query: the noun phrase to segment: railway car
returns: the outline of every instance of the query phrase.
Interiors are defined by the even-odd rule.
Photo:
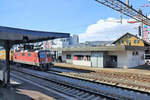
[[[5,61],[6,57],[6,51],[3,49],[1,49],[0,52],[0,61]],[[13,51],[11,49],[10,54],[10,58],[9,58],[11,62],[13,58]]]
[[[17,63],[30,65],[35,69],[41,69],[39,70],[45,71],[49,70],[49,68],[53,66],[51,53],[50,52],[49,50],[40,50],[32,51],[28,51],[24,50],[26,51],[15,51],[13,55],[13,62],[16,62]]]
[[[20,66],[20,64],[24,65],[22,64],[30,65],[35,69],[39,69],[43,71],[47,71],[48,70],[52,67],[53,67],[52,58],[51,54],[49,50],[26,50],[12,51],[11,49],[10,54],[10,58],[9,58],[11,63],[16,63],[17,65],[19,64]],[[3,49],[1,49],[0,52],[0,61],[3,61],[4,62],[6,58],[6,51]]]

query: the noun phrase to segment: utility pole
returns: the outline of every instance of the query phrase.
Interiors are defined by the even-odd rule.
[[[122,14],[122,8],[121,6],[120,13],[120,23],[122,24],[123,15]]]
[[[132,5],[129,4],[129,0],[126,0],[126,3],[122,2],[122,0],[94,0],[97,2],[102,4],[115,10],[119,12],[120,12],[120,20],[122,20],[122,14],[126,15],[127,16],[136,20],[136,22],[140,22],[140,24],[141,30],[140,28],[141,32],[141,38],[144,39],[142,38],[146,35],[142,33],[144,32],[143,28],[144,30],[143,25],[145,25],[150,26],[150,18],[149,18],[145,15],[143,14],[141,9],[139,10],[134,9],[132,6]]]
[[[140,38],[143,39],[143,19],[140,23],[141,30],[141,34]],[[140,13],[141,14],[142,14],[142,10],[140,8],[139,10],[139,14],[140,12],[139,17],[141,17]]]
[[[129,0],[125,1],[127,2],[125,3],[120,0],[94,0],[97,2],[102,4],[115,10],[122,13],[123,14],[134,19],[138,22],[142,22],[146,25],[150,26],[150,19],[146,16],[138,11],[131,6],[133,5],[130,6],[129,4]]]
[[[129,0],[126,0],[126,4],[129,5]]]

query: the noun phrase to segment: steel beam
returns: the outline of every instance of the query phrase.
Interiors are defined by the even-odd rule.
[[[115,10],[124,14],[127,16],[128,16],[136,20],[136,21],[144,23],[146,25],[150,26],[150,19],[146,16],[144,14],[143,15],[141,11],[138,11],[133,8],[131,7],[133,6],[130,6],[119,0],[94,0],[97,1],[99,3],[100,3]]]

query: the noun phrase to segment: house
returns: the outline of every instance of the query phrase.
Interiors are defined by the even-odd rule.
[[[113,44],[118,45],[132,46],[150,46],[150,43],[147,42],[142,39],[141,39],[138,37],[129,33],[127,33],[125,34],[119,38],[115,41],[114,40]]]
[[[64,48],[62,51],[62,60],[66,62],[66,63],[70,63],[76,65],[80,65],[94,67],[102,68],[111,67],[120,67],[118,68],[125,67],[129,67],[127,68],[134,67],[139,65],[143,65],[145,63],[144,59],[144,55],[146,47],[124,46],[97,46],[99,47],[95,47],[75,48]]]

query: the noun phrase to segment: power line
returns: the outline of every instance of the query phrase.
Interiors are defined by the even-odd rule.
[[[119,0],[94,0],[97,1],[99,3],[100,3],[117,11],[126,15],[127,16],[128,16],[136,20],[136,21],[144,23],[146,25],[150,26],[150,19],[146,16],[144,14],[143,15],[141,10],[138,11],[133,8],[131,7],[133,6],[130,6]]]

